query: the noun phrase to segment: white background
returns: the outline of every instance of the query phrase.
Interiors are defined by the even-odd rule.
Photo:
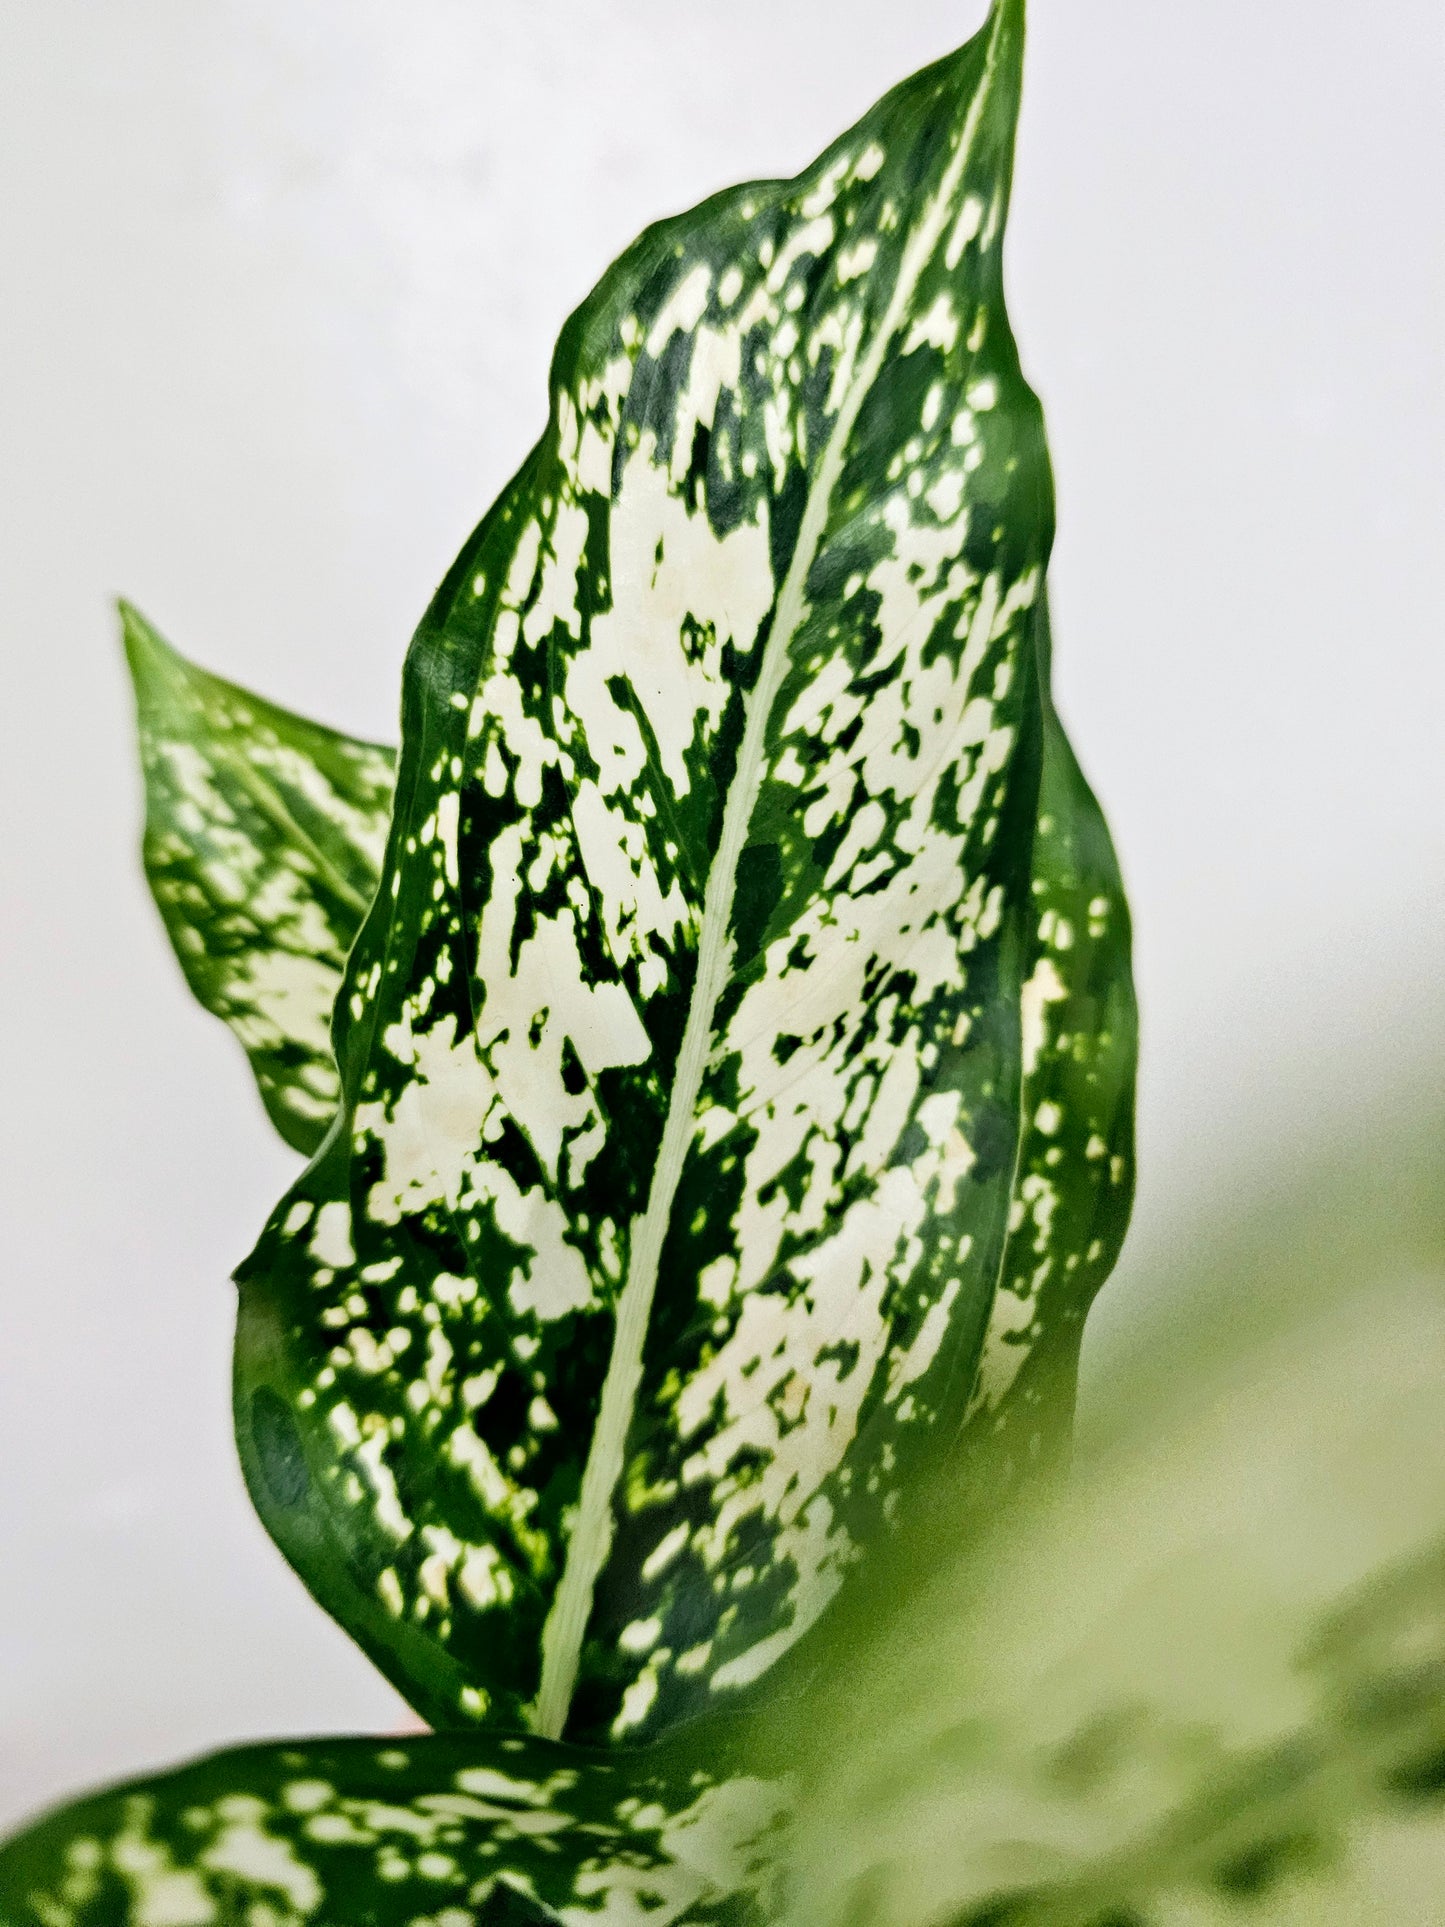
[[[185,652],[273,697],[361,733],[391,735],[402,648],[437,578],[543,423],[545,363],[562,318],[641,225],[740,177],[794,171],[891,82],[966,37],[981,0],[407,0],[8,0],[0,13],[0,820],[5,1221],[0,1306],[0,1823],[80,1783],[246,1736],[395,1725],[401,1705],[301,1591],[250,1515],[232,1453],[227,1403],[232,1267],[293,1168],[263,1120],[237,1047],[188,1001],[141,882],[129,703],[107,598],[129,594]],[[1445,659],[1437,620],[1442,466],[1442,22],[1437,0],[1036,0],[1009,269],[1015,330],[1050,415],[1061,515],[1055,582],[1060,701],[1114,823],[1133,893],[1146,1030],[1138,1232],[1099,1327],[1162,1288],[1173,1201],[1221,1186],[1319,1115],[1348,1123],[1357,1088],[1437,1029],[1445,938]]]

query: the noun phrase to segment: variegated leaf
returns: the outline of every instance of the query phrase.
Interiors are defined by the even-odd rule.
[[[1045,743],[1033,861],[1034,937],[1023,990],[1023,1133],[1006,1249],[965,1433],[967,1476],[981,1485],[980,1504],[996,1507],[1011,1488],[1067,1461],[1083,1320],[1123,1247],[1133,1198],[1137,1010],[1132,982],[1130,917],[1107,825],[1057,717],[1049,694],[1050,642],[1047,600],[1039,608]]]
[[[938,1529],[889,1575],[889,1608],[839,1629],[814,1702],[787,1710],[804,1785],[789,1877],[791,1927],[1125,1927],[1336,1927],[1435,1920],[1445,1874],[1445,1355],[1444,1269],[1399,1283],[1398,1248],[1343,1303],[1288,1321],[1268,1348],[1248,1320],[1228,1355],[1185,1358],[1168,1408],[1151,1410],[1065,1501],[982,1561]]]
[[[896,1512],[933,1423],[962,1420],[996,1289],[1019,1139],[1021,975],[1034,928],[1029,871],[1042,739],[1034,622],[1053,525],[1040,411],[1021,375],[1002,304],[1001,253],[1022,51],[1022,4],[1002,0],[974,43],[896,90],[798,180],[741,187],[645,234],[566,327],[554,361],[549,429],[438,592],[407,662],[396,820],[377,903],[353,950],[337,1015],[346,1122],[277,1211],[241,1278],[236,1421],[250,1486],[268,1527],[311,1587],[433,1723],[528,1721],[539,1733],[639,1741],[754,1681],[819,1614],[858,1553]]]
[[[763,1920],[782,1793],[776,1784],[666,1757],[610,1760],[542,1741],[473,1736],[462,1739],[296,1741],[223,1753],[170,1774],[105,1792],[45,1819],[0,1849],[0,1927],[364,1927],[543,1927],[560,1919],[571,1927],[667,1927],[725,1921],[732,1927]]]
[[[135,688],[147,807],[144,854],[147,877],[182,969],[198,1001],[232,1028],[247,1052],[267,1111],[287,1142],[309,1155],[319,1144],[339,1105],[339,1084],[328,1030],[347,954],[375,891],[391,806],[395,754],[306,721],[198,668],[175,652],[134,608],[121,604],[123,636]]]

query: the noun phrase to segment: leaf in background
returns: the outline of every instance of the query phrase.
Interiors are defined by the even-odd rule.
[[[1034,937],[1023,988],[1023,1131],[1007,1245],[965,1433],[964,1474],[979,1490],[979,1504],[995,1510],[1009,1489],[1067,1462],[1080,1348],[1088,1308],[1115,1266],[1127,1230],[1134,1189],[1134,1123],[1138,1020],[1132,979],[1130,915],[1107,824],[1067,740],[1049,695],[1051,644],[1046,600],[1039,607],[1045,742],[1033,856]]]
[[[1093,1385],[1115,1428],[1067,1497],[981,1554],[951,1533],[952,1480],[940,1490],[931,1527],[870,1569],[871,1599],[853,1599],[817,1669],[813,1700],[778,1717],[806,1780],[791,1872],[791,1927],[937,1927],[1224,1927],[1252,1922],[1337,1927],[1434,1919],[1445,1868],[1445,1280],[1437,1135],[1408,1149],[1420,1181],[1406,1200],[1397,1158],[1354,1157],[1348,1190],[1322,1192],[1314,1215],[1326,1235],[1375,1184],[1403,1207],[1345,1286],[1312,1265],[1319,1238],[1296,1238],[1279,1258],[1269,1306],[1242,1305],[1227,1272],[1208,1316],[1187,1313],[1154,1357]],[[1216,1232],[1220,1247],[1236,1236],[1238,1196]]]
[[[898,88],[798,180],[737,188],[643,236],[563,330],[545,437],[462,553],[419,631],[407,665],[395,829],[377,902],[351,956],[337,1017],[347,1122],[281,1206],[240,1276],[237,1430],[254,1500],[305,1581],[433,1724],[528,1721],[539,1733],[639,1741],[754,1681],[818,1614],[895,1509],[934,1420],[963,1417],[998,1276],[1018,1141],[1020,1001],[1040,749],[1034,614],[1052,533],[1052,493],[1037,401],[1023,380],[1004,312],[1000,259],[1023,46],[1020,0],[1002,0],[974,43]]]
[[[728,1778],[675,1757],[611,1760],[543,1741],[470,1736],[464,1739],[295,1741],[226,1752],[164,1776],[114,1789],[48,1817],[0,1849],[0,1927],[213,1927],[232,1922],[281,1927],[545,1927],[545,1922],[730,1922],[742,1927],[763,1917],[758,1898],[769,1877],[779,1792],[757,1778]]]
[[[328,1027],[345,960],[376,887],[390,811],[395,755],[306,721],[196,667],[174,651],[134,608],[119,605],[136,697],[147,806],[144,858],[149,883],[188,983],[201,1004],[232,1028],[248,1054],[266,1109],[287,1143],[310,1155],[337,1111],[340,1093]]]

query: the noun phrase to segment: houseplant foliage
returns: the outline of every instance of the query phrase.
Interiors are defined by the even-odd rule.
[[[946,1453],[934,1465],[929,1512],[882,1549],[815,1639],[808,1677],[731,1727],[701,1721],[647,1748],[596,1752],[535,1739],[466,1735],[251,1748],[73,1807],[11,1845],[0,1860],[1,1919],[386,1922],[616,1918],[767,1920],[1027,1927],[1341,1927],[1431,1919],[1445,1871],[1445,1437],[1437,1421],[1445,1355],[1445,1230],[1438,1180],[1445,1137],[1437,1092],[1425,1107],[1394,1095],[1386,1129],[1352,1118],[1350,1139],[1278,1221],[1242,1227],[1239,1196],[1225,1200],[1178,1265],[1196,1315],[1151,1338],[1141,1361],[1106,1364],[1095,1387],[1106,1413],[1071,1491],[1011,1511],[980,1544]]]
[[[147,872],[192,988],[239,1035],[277,1128],[310,1159],[237,1274],[236,1435],[256,1508],[302,1579],[435,1728],[432,1739],[253,1748],[81,1806],[21,1838],[0,1862],[0,1918],[25,1922],[471,1919],[479,1906],[595,1913],[640,1905],[669,1919],[773,1909],[769,1871],[797,1764],[754,1707],[807,1692],[829,1621],[884,1547],[931,1516],[943,1460],[965,1538],[1064,1453],[1082,1317],[1117,1254],[1131,1198],[1134,1028],[1127,915],[1106,830],[1051,709],[1045,576],[1054,510],[1039,407],[1021,375],[1003,305],[1001,258],[1022,59],[1023,4],[1000,0],[974,42],[896,89],[795,181],[743,186],[643,235],[566,325],[553,362],[548,429],[437,591],[407,656],[399,753],[349,741],[194,669],[125,608],[148,783]]]
[[[1004,1252],[1019,1132],[1020,1020],[1041,736],[1037,631],[1052,512],[1041,425],[1002,317],[999,254],[1022,42],[1009,7],[968,51],[904,85],[795,182],[742,188],[643,236],[566,326],[554,359],[549,429],[456,562],[416,635],[406,670],[396,801],[378,894],[352,948],[334,1022],[342,1116],[242,1267],[235,1417],[251,1490],[268,1528],[317,1595],[432,1721],[637,1744],[746,1688],[814,1620],[905,1494],[933,1423],[968,1397]]]
[[[408,658],[395,809],[375,899],[352,947],[332,1027],[342,1087],[339,1117],[241,1271],[236,1424],[255,1502],[298,1571],[431,1721],[635,1744],[729,1700],[805,1630],[901,1504],[934,1423],[956,1422],[974,1384],[991,1423],[1030,1341],[1041,1282],[1078,1302],[1112,1256],[1122,1208],[1097,1237],[1100,1193],[1128,1194],[1128,1021],[1124,918],[1110,856],[1042,697],[1043,581],[1053,514],[1040,422],[1003,318],[1000,255],[1021,53],[1020,19],[1004,7],[972,46],[897,90],[796,182],[742,188],[644,236],[566,327],[554,362],[549,429],[444,582]],[[1063,1082],[1074,1059],[1047,1049],[1078,969],[1083,999],[1111,998],[1122,1038],[1074,1023],[1112,1049],[1096,1094],[1029,1105],[1031,1168],[1019,1173],[1024,1062]],[[1035,899],[1034,845],[1045,863],[1080,897],[1078,916]],[[1044,759],[1054,807],[1035,836]],[[1065,1164],[1079,1208],[1060,1209]]]
[[[1438,1118],[1333,1172],[1267,1269],[1214,1229],[1196,1243],[1233,1295],[1101,1383],[1095,1452],[1061,1494],[1082,1318],[1117,1255],[1131,1199],[1134,1024],[1127,913],[1106,828],[1052,710],[1045,582],[1053,510],[1037,405],[1021,378],[1003,312],[1000,269],[1024,10],[1000,0],[979,39],[894,92],[797,181],[744,187],[642,237],[563,331],[547,433],[445,580],[407,659],[400,755],[311,724],[194,667],[124,607],[147,784],[146,871],[190,985],[238,1035],[281,1135],[311,1159],[240,1272],[236,1431],[257,1508],[306,1583],[438,1729],[417,1737],[286,1741],[239,1749],[80,1801],[0,1848],[0,1927],[454,1927],[554,1919],[1124,1927],[1419,1917],[1438,1887],[1445,1686]]]

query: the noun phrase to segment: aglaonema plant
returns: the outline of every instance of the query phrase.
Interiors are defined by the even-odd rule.
[[[148,876],[191,987],[242,1041],[277,1129],[310,1159],[240,1268],[234,1423],[249,1490],[268,1531],[309,1588],[436,1731],[428,1737],[252,1747],[86,1803],[26,1834],[0,1857],[0,1917],[7,1923],[460,1923],[510,1910],[673,1920],[771,1915],[796,1766],[759,1705],[807,1706],[832,1621],[885,1548],[931,1514],[942,1459],[967,1539],[1065,1458],[1083,1316],[1117,1255],[1131,1201],[1134,1025],[1127,914],[1108,833],[1051,708],[1046,580],[1054,507],[1039,405],[1023,378],[1003,305],[1002,250],[1023,52],[1022,0],[1000,0],[973,42],[894,90],[796,180],[745,185],[646,232],[566,324],[553,360],[547,430],[437,591],[405,663],[400,752],[351,742],[198,670],[123,607],[146,768]]]

